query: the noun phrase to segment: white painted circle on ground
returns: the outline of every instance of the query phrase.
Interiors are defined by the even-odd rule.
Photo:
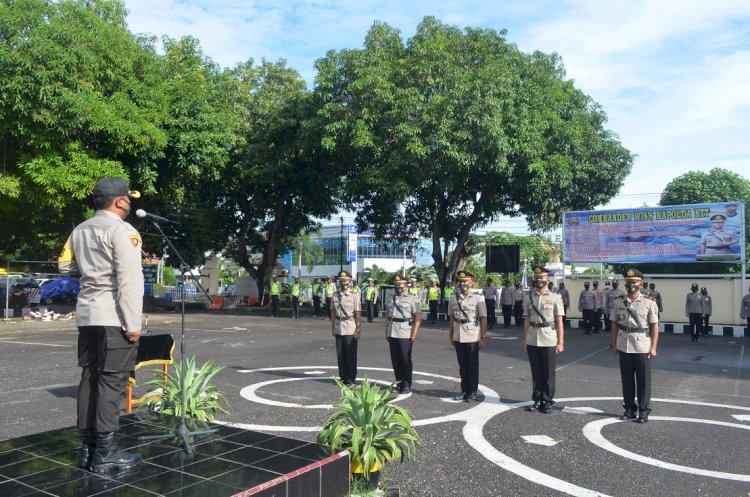
[[[722,472],[689,467],[662,461],[649,457],[637,454],[617,446],[609,441],[602,435],[601,431],[604,426],[620,422],[618,418],[607,418],[588,423],[583,429],[584,436],[592,443],[603,449],[632,460],[661,468],[690,474],[737,481],[750,482],[750,475]],[[673,421],[705,424],[750,430],[750,426],[736,423],[732,423],[703,419],[672,417],[650,416],[648,421]]]
[[[485,396],[484,401],[476,403],[468,403],[474,407],[449,415],[413,421],[414,426],[426,425],[452,421],[468,421],[474,417],[470,413],[478,412],[488,408],[498,412],[510,409],[500,405],[498,394],[493,390],[480,384],[479,391]],[[276,432],[314,432],[319,431],[321,427],[266,425],[225,422],[224,424],[248,430],[252,430]],[[239,373],[249,373],[273,371],[281,371],[300,370],[311,371],[323,369],[336,370],[337,366],[291,366],[289,367],[276,367],[245,370],[238,370]],[[459,378],[417,371],[413,371],[413,375],[442,379],[460,384]],[[293,381],[315,379],[308,376],[297,378],[278,380],[251,385],[242,389],[240,393],[244,398],[243,392],[247,393],[249,388],[257,388],[264,384],[286,381]],[[359,367],[358,370],[366,370],[392,373],[392,369],[388,368],[366,367]],[[268,404],[272,401],[255,396],[254,401]],[[281,403],[285,407],[306,407],[301,405]],[[401,397],[406,398],[410,393]],[[316,406],[321,409],[324,406]]]
[[[307,405],[295,403],[290,403],[272,400],[261,397],[256,394],[257,390],[265,386],[281,383],[288,382],[311,380],[320,380],[320,377],[306,376],[307,377],[287,378],[279,379],[258,383],[245,387],[240,391],[240,395],[247,400],[258,403],[272,406],[281,407],[315,409],[329,409],[334,408],[332,404]],[[377,380],[371,379],[370,382],[388,386],[392,383],[382,380]],[[399,401],[409,397],[412,394],[400,394],[393,401]]]
[[[486,423],[496,414],[515,408],[522,408],[532,403],[527,401],[511,404],[504,404],[494,407],[500,409],[493,412],[487,411],[475,416],[471,421],[466,423],[463,430],[465,441],[487,459],[502,468],[530,481],[567,494],[578,497],[610,497],[598,491],[582,487],[539,471],[518,461],[499,451],[484,437],[483,430]],[[750,411],[747,407],[693,401],[655,398],[651,401],[659,402],[684,404],[708,407],[716,407],[746,411]],[[565,402],[612,401],[621,401],[622,397],[577,397],[556,399],[557,404]]]

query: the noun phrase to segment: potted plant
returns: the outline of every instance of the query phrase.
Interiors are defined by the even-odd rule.
[[[185,402],[186,406],[185,415],[187,417],[210,422],[214,421],[217,414],[227,414],[228,401],[226,397],[216,386],[211,384],[210,380],[225,367],[215,366],[211,360],[207,361],[196,373],[196,357],[185,358]],[[169,415],[182,416],[182,400],[180,382],[182,367],[180,363],[174,363],[174,374],[169,374],[165,382],[161,372],[156,375],[159,377],[148,381],[143,384],[154,387],[143,396],[147,399],[144,404],[152,412],[158,412]]]
[[[386,389],[382,389],[365,378],[360,384],[350,387],[345,386],[340,380],[334,379],[342,392],[342,400],[334,406],[337,410],[325,420],[317,440],[319,444],[330,446],[333,452],[343,449],[350,451],[353,477],[358,486],[368,489],[376,488],[381,472],[390,465],[414,458],[416,445],[421,442],[413,427],[411,414],[406,410],[392,403],[393,395],[393,385]]]

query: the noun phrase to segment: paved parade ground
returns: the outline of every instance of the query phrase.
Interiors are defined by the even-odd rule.
[[[425,325],[414,348],[414,393],[400,396],[396,401],[413,413],[422,442],[415,459],[398,468],[392,480],[405,496],[530,496],[563,495],[588,496],[747,496],[750,492],[750,355],[748,338],[709,337],[695,344],[685,335],[662,334],[653,367],[653,411],[647,425],[617,420],[622,411],[618,361],[609,350],[609,334],[583,336],[580,330],[567,330],[564,353],[558,358],[556,405],[552,414],[524,412],[531,395],[530,373],[518,326],[490,330],[488,344],[480,355],[480,403],[453,402],[452,397],[459,392],[458,366],[445,324]],[[309,318],[295,320],[254,315],[190,313],[187,318],[188,355],[196,354],[200,364],[209,359],[227,368],[216,377],[216,384],[231,399],[230,414],[219,420],[247,428],[311,441],[340,393],[330,377],[336,372],[335,348],[328,321]],[[76,366],[77,331],[72,320],[41,323],[0,322],[0,399],[0,440],[75,425],[75,399],[80,371]],[[364,324],[359,349],[359,374],[386,384],[394,380],[381,320]],[[150,332],[170,332],[178,341],[175,358],[179,357],[179,314],[150,315]]]

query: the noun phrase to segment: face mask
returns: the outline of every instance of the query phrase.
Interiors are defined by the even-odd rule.
[[[346,289],[349,287],[350,283],[347,281],[344,281],[340,282],[340,287],[345,290]]]
[[[549,284],[542,279],[534,279],[533,282],[535,287],[540,289],[548,285]]]
[[[407,288],[403,285],[397,285],[395,288],[396,293],[400,295],[404,293],[406,289]]]
[[[640,286],[637,284],[633,283],[631,284],[627,284],[626,287],[628,293],[633,294],[639,291],[640,290]]]

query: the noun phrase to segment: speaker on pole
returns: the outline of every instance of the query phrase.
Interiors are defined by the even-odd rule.
[[[517,273],[520,269],[520,245],[488,245],[486,248],[486,273]]]

